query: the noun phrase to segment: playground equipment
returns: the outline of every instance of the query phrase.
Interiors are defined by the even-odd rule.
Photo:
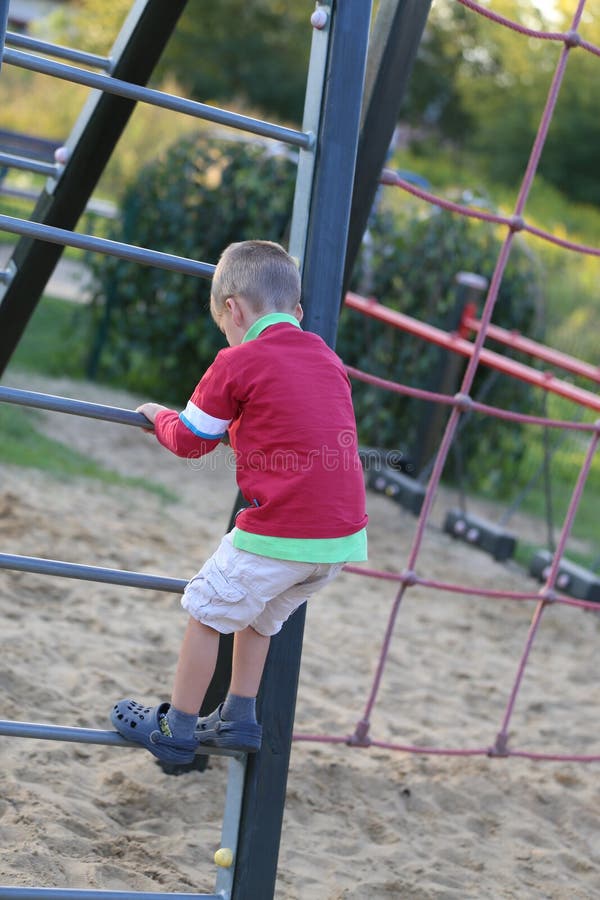
[[[137,102],[143,102],[282,142],[297,149],[299,158],[289,251],[300,260],[305,311],[304,325],[332,344],[335,339],[356,158],[371,4],[317,3],[312,19],[313,35],[302,130],[294,130],[144,87],[185,5],[185,1],[136,0],[109,57],[103,58],[8,33],[2,62],[91,87],[92,93],[68,140],[44,171],[49,177],[29,221],[0,215],[0,229],[22,236],[5,271],[0,292],[0,372],[6,367],[64,246],[105,253],[147,265],[154,265],[197,277],[211,277],[214,265],[73,232],[74,228]],[[273,895],[304,620],[302,609],[272,644],[261,691],[264,730],[273,737],[253,759],[232,758],[221,843],[224,850],[231,850],[233,865],[219,865],[215,894],[188,896],[269,898]],[[181,581],[120,572],[53,561],[4,555],[1,565],[24,571],[181,591]],[[3,389],[2,400],[140,426],[140,417],[127,411],[96,407],[71,400]],[[6,735],[117,744],[125,743],[114,733],[23,723],[3,723],[0,732]],[[428,2],[410,22],[410,7],[397,16],[396,28],[404,27],[402,45],[412,44],[413,57],[428,9]],[[48,889],[0,888],[0,896],[48,897]],[[220,656],[215,677],[221,691],[228,681],[227,662]],[[77,891],[76,896],[116,896],[115,892]],[[400,10],[403,5],[392,1],[380,4],[381,10]],[[52,897],[73,897],[72,891],[51,888]],[[140,892],[117,892],[120,897],[146,897]],[[380,118],[387,130],[394,128],[390,115]],[[48,54],[78,65],[47,59],[37,53]],[[7,164],[33,165],[32,161],[5,160]],[[393,68],[386,73],[390,83],[397,81]],[[100,69],[100,73],[82,69],[81,65]]]
[[[517,413],[488,406],[472,398],[470,394],[477,366],[481,364],[492,367],[596,411],[600,410],[600,400],[597,395],[485,349],[483,344],[490,325],[501,282],[516,233],[525,231],[565,249],[600,257],[600,249],[557,236],[526,223],[524,212],[554,110],[570,52],[576,47],[600,57],[600,49],[586,41],[577,31],[584,12],[585,0],[578,2],[568,32],[539,32],[513,22],[470,0],[459,0],[465,7],[529,38],[556,42],[561,47],[538,130],[512,215],[501,216],[457,204],[423,190],[389,171],[382,172],[382,183],[396,186],[425,201],[458,214],[503,226],[506,231],[481,314],[477,336],[473,344],[459,336],[445,333],[365,298],[347,293],[346,302],[365,313],[467,357],[468,361],[459,389],[452,397],[397,384],[347,366],[350,377],[405,395],[447,405],[451,410],[427,486],[412,545],[403,571],[397,574],[351,569],[363,575],[395,581],[399,586],[382,643],[379,661],[363,714],[357,723],[351,743],[362,746],[368,745],[415,752],[428,752],[426,748],[372,740],[369,735],[371,713],[376,702],[401,602],[407,590],[415,584],[433,589],[499,599],[536,600],[536,605],[527,639],[498,733],[492,746],[457,750],[428,748],[432,752],[470,755],[525,756],[536,759],[570,759],[580,761],[598,761],[599,755],[536,753],[513,749],[509,745],[508,730],[531,650],[547,605],[556,602],[593,610],[594,604],[584,600],[567,598],[558,591],[557,577],[574,519],[600,438],[600,423],[582,423]],[[508,592],[448,583],[420,576],[416,570],[425,530],[444,467],[464,412],[494,415],[504,420],[589,434],[589,441],[550,564],[545,570],[543,586],[539,592]],[[304,735],[305,740],[342,741],[343,737]]]
[[[461,355],[472,358],[475,346],[464,336],[471,331],[481,334],[481,323],[474,317],[471,298],[467,296],[455,332],[447,332],[382,305],[376,301],[348,292],[345,301],[348,306],[399,329],[454,352],[454,358],[459,360]],[[517,541],[515,535],[505,529],[502,523],[489,522],[462,509],[449,510],[443,524],[444,530],[454,538],[462,540],[489,553],[498,561],[503,561],[513,556]],[[600,411],[600,399],[598,395],[562,379],[549,372],[543,372],[483,347],[479,355],[480,361],[494,371],[503,373],[577,402],[584,408]],[[427,491],[421,478],[414,479],[387,466],[369,471],[368,486],[385,494],[416,515],[420,513]],[[573,374],[599,381],[598,368],[496,326],[490,326],[492,336],[506,345],[522,351]],[[446,393],[412,391],[412,396],[428,396],[439,412],[454,401],[462,408],[463,416],[485,409],[484,405],[459,392],[452,396],[460,387],[459,371],[450,362],[445,370],[440,387],[448,389]],[[577,579],[562,579],[565,592],[570,593]],[[532,573],[538,574],[544,568],[532,562]],[[465,283],[471,273],[461,273],[459,277]],[[363,378],[360,372],[349,369],[356,378]],[[381,379],[371,379],[372,383],[385,385]],[[580,589],[574,596],[586,598]],[[458,442],[458,428],[453,445]],[[517,414],[506,416],[518,420]],[[594,580],[593,574],[589,573],[588,580]],[[434,418],[428,417],[430,426]]]
[[[397,576],[399,590],[389,618],[374,682],[362,717],[357,724],[354,739],[357,744],[375,744],[369,738],[369,718],[377,697],[399,607],[406,590],[416,584],[449,591],[465,591],[464,586],[452,585],[420,577],[415,570],[426,526],[445,463],[457,431],[461,416],[465,411],[492,414],[506,420],[588,433],[590,438],[551,561],[545,568],[543,586],[539,592],[530,629],[503,718],[494,745],[487,750],[488,755],[523,755],[538,759],[598,760],[598,756],[575,754],[568,756],[510,750],[508,739],[508,730],[528,659],[546,607],[550,603],[557,602],[593,609],[593,603],[577,599],[567,599],[558,592],[558,575],[574,519],[600,438],[600,422],[586,424],[515,413],[486,406],[471,398],[470,392],[478,363],[493,367],[569,399],[595,411],[600,410],[600,399],[594,394],[485,350],[483,344],[490,324],[502,278],[516,233],[525,230],[566,249],[600,257],[600,249],[559,238],[530,225],[524,220],[524,211],[548,131],[570,52],[575,46],[600,56],[600,49],[586,42],[577,32],[584,10],[585,0],[578,3],[568,33],[537,32],[508,20],[471,0],[459,0],[464,6],[528,37],[561,43],[561,49],[536,137],[512,215],[500,216],[462,206],[432,195],[397,177],[395,173],[384,173],[383,180],[425,200],[453,212],[505,226],[506,232],[480,318],[480,327],[474,344],[454,335],[449,335],[390,310],[373,301],[351,295],[349,299],[354,308],[467,356],[469,360],[458,392],[452,397],[398,385],[354,369],[348,369],[350,376],[401,394],[450,405],[451,411],[431,473],[412,545],[404,571]],[[480,588],[466,591],[480,596],[509,597],[507,592],[488,591]],[[534,599],[534,595],[523,593],[509,595],[514,599]],[[405,746],[401,749],[422,752],[423,748]],[[480,749],[458,751],[465,753],[487,752]],[[379,741],[378,746],[401,747]]]

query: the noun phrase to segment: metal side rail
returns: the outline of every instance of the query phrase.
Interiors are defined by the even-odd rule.
[[[77,564],[50,559],[12,554],[0,553],[0,569],[25,572],[33,574],[63,577],[79,580],[110,584],[176,593],[181,594],[188,582],[184,579],[141,573],[131,571]]]
[[[147,430],[153,430],[153,426],[146,417],[136,411],[54,395],[0,386],[0,402],[81,416],[115,423],[141,427]]]
[[[229,896],[223,892],[215,893],[194,893],[141,891],[91,890],[48,888],[14,887],[0,885],[0,900],[201,900],[225,900]]]

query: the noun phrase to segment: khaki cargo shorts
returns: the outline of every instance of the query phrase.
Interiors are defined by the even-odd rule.
[[[279,632],[286,619],[312,595],[339,574],[344,563],[316,563],[282,560],[258,555],[234,547],[232,532],[225,535],[216,551],[186,586],[181,603],[193,618],[224,634],[240,631],[250,625],[261,635],[271,636]]]

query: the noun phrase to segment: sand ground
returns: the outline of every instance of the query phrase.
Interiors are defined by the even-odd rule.
[[[555,900],[600,898],[599,765],[426,755],[295,742],[292,753],[276,895],[279,900],[428,900],[432,898],[529,898]],[[213,891],[213,851],[218,847],[227,762],[214,757],[208,771],[175,778],[165,775],[145,753],[99,746],[1,738],[0,801],[0,882],[7,885],[144,890]],[[117,471],[163,485],[174,495],[170,502],[144,489],[53,476],[19,467],[0,468],[0,544],[2,551],[190,578],[226,528],[235,493],[231,459],[225,447],[195,468],[171,456],[137,429],[45,413],[43,429]],[[0,576],[2,718],[106,728],[111,702],[126,694],[157,701],[167,695],[185,617],[175,595],[4,571]],[[489,747],[500,727],[533,612],[533,605],[441,593],[420,588],[406,592],[370,730],[373,738],[388,742],[458,748]],[[395,589],[393,584],[345,574],[310,604],[295,727],[299,733],[349,734],[363,714]],[[510,746],[547,752],[599,754],[600,689],[596,664],[600,622],[595,614],[557,606],[545,610],[511,723]],[[522,572],[446,536],[438,526],[453,497],[441,493],[419,558],[418,573],[450,581],[518,590],[537,588]],[[404,567],[416,519],[383,496],[369,494],[371,567],[396,572]],[[12,384],[132,408],[136,399],[119,392],[61,381],[10,379]]]

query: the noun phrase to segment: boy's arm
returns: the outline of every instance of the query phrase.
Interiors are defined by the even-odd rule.
[[[137,407],[136,411],[143,415],[154,425],[157,413],[161,411],[168,410],[168,408],[156,403],[148,402]]]
[[[137,409],[153,423],[156,436],[161,444],[178,456],[196,458],[212,451],[224,438],[237,410],[237,403],[233,398],[231,376],[226,363],[219,354],[202,378],[184,409],[181,413],[155,403],[145,403]]]
[[[137,408],[154,426],[154,432],[159,442],[165,447],[179,457],[197,458],[211,452],[226,436],[226,430],[223,434],[219,428],[219,434],[212,435],[201,431],[193,424],[199,417],[203,425],[208,419],[210,425],[220,420],[211,421],[212,417],[202,417],[201,411],[190,401],[184,412],[180,414],[173,410],[155,403],[146,403]],[[228,423],[222,422],[220,428],[225,428]]]

